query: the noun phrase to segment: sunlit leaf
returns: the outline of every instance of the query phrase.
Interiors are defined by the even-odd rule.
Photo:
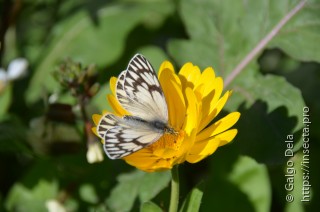
[[[295,0],[290,0],[278,1],[274,0],[268,1],[235,1],[229,0],[225,1],[211,0],[194,0],[190,1],[181,1],[180,6],[180,13],[191,40],[175,40],[169,43],[169,51],[174,58],[181,64],[187,61],[191,61],[203,67],[212,66],[217,70],[220,75],[227,76],[235,67],[271,30],[299,1]],[[319,52],[315,50],[314,40],[320,40],[320,17],[315,5],[307,4],[306,9],[299,13],[275,38],[270,45],[284,48],[286,52],[306,60],[319,60]],[[307,41],[309,41],[310,48],[305,47]]]
[[[152,202],[145,202],[141,205],[140,212],[161,212],[163,211],[159,206]]]
[[[182,206],[180,212],[188,212],[199,211],[201,203],[201,201],[203,194],[204,184],[203,182],[199,184],[194,188],[193,188],[184,201]]]

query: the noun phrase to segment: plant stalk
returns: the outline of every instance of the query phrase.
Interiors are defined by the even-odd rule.
[[[171,182],[171,196],[170,201],[169,212],[176,212],[178,211],[179,199],[179,176],[178,165],[176,165],[172,168],[171,173],[172,177]]]

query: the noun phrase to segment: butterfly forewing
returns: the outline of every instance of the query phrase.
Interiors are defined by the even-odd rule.
[[[131,60],[126,71],[123,86],[128,98],[132,100],[131,105],[123,105],[126,108],[133,114],[147,120],[151,120],[158,119],[166,123],[168,120],[168,113],[166,101],[161,87],[155,72],[150,63],[141,55],[137,53]],[[133,101],[134,106],[131,106]],[[134,111],[130,110],[134,109]]]

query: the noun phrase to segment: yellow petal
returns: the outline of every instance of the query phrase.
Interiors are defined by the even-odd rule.
[[[115,91],[116,87],[117,77],[111,77],[109,83],[109,85],[113,95],[116,96]]]
[[[100,137],[100,136],[97,131],[97,128],[96,127],[92,127],[91,129],[94,134],[99,137]]]
[[[220,140],[216,138],[211,138],[213,139],[207,139],[209,140],[205,141],[196,142],[192,149],[192,150],[186,158],[187,161],[191,163],[195,163],[198,162],[208,156],[212,154],[219,146]]]
[[[237,134],[238,130],[236,129],[233,129],[226,131],[222,133],[221,133],[215,137],[221,138],[220,139],[220,142],[219,147],[227,144],[232,141]]]
[[[167,160],[161,159],[162,160],[158,160],[152,167],[153,169],[158,170],[162,170],[171,169],[172,167],[172,165],[171,160]]]
[[[164,61],[161,65],[159,69],[158,76],[160,79],[161,72],[164,70],[169,70],[174,73],[174,68],[172,64],[168,61]]]
[[[216,102],[216,98],[212,98],[212,101],[209,104],[208,99],[211,99],[211,96],[209,95],[215,95],[214,93],[210,93],[207,97],[209,98],[204,98],[202,104],[202,118],[199,125],[198,130],[198,132],[205,128],[220,112],[226,103],[232,92],[228,91],[223,95],[223,97]]]
[[[194,90],[194,92],[196,96],[199,103],[201,102],[203,98],[203,94],[205,89],[205,85],[203,84],[201,84],[197,86]]]
[[[207,96],[214,88],[216,86],[214,82],[215,80],[215,73],[212,67],[207,67],[202,73],[197,83],[196,88],[197,90],[197,87],[202,85],[203,86],[202,91],[203,91],[202,94],[201,92],[202,96]]]
[[[187,105],[187,109],[185,122],[183,128],[185,133],[184,140],[178,152],[178,157],[183,157],[183,161],[185,156],[182,155],[187,155],[193,145],[195,139],[197,128],[196,128],[198,120],[197,121],[198,113],[197,115],[198,108],[196,107],[198,107],[195,94],[193,92],[190,88],[186,88]]]
[[[222,146],[228,143],[233,140],[237,133],[237,129],[231,129],[213,137],[197,142],[196,141],[193,147],[192,146],[192,151],[189,152],[191,153],[187,156],[186,160],[191,163],[195,163],[200,161],[201,160],[214,153],[218,147]]]
[[[179,72],[179,75],[187,76],[186,77],[187,80],[187,77],[192,70],[194,66],[191,62],[187,62],[189,63],[185,63],[181,68]]]
[[[186,63],[181,69],[179,73],[179,77],[183,86],[183,88],[189,87],[193,89],[197,83],[201,75],[201,73],[199,67],[195,66],[191,63]]]
[[[98,114],[93,114],[92,117],[93,120],[95,125],[98,125],[99,122],[102,117],[102,115]]]
[[[186,112],[186,104],[180,87],[179,84],[181,84],[179,78],[177,78],[175,74],[169,69],[163,69],[160,74],[159,77],[160,83],[164,93],[168,107],[169,117],[169,124],[177,130],[181,130],[184,120]]]
[[[223,118],[219,120],[202,131],[197,135],[196,140],[197,141],[205,140],[208,138],[218,134],[228,129],[234,125],[238,120],[240,116],[240,113],[238,112],[232,112]]]
[[[129,164],[136,167],[145,168],[149,167],[153,164],[159,159],[153,155],[152,154],[149,150],[144,148],[132,154],[122,158]]]
[[[124,109],[122,107],[114,95],[109,94],[108,96],[107,94],[107,98],[110,105],[114,111],[115,114],[119,116],[122,116],[130,114]]]
[[[190,135],[193,129],[194,130],[196,128],[198,113],[197,115],[198,109],[198,107],[196,97],[193,91],[189,88],[187,88],[185,92],[186,92],[187,104],[186,120],[184,124],[183,128],[187,135]]]

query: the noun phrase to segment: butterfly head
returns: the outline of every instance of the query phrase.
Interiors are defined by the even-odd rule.
[[[165,126],[164,131],[164,133],[175,135],[179,135],[177,134],[179,133],[172,128],[168,126]]]

